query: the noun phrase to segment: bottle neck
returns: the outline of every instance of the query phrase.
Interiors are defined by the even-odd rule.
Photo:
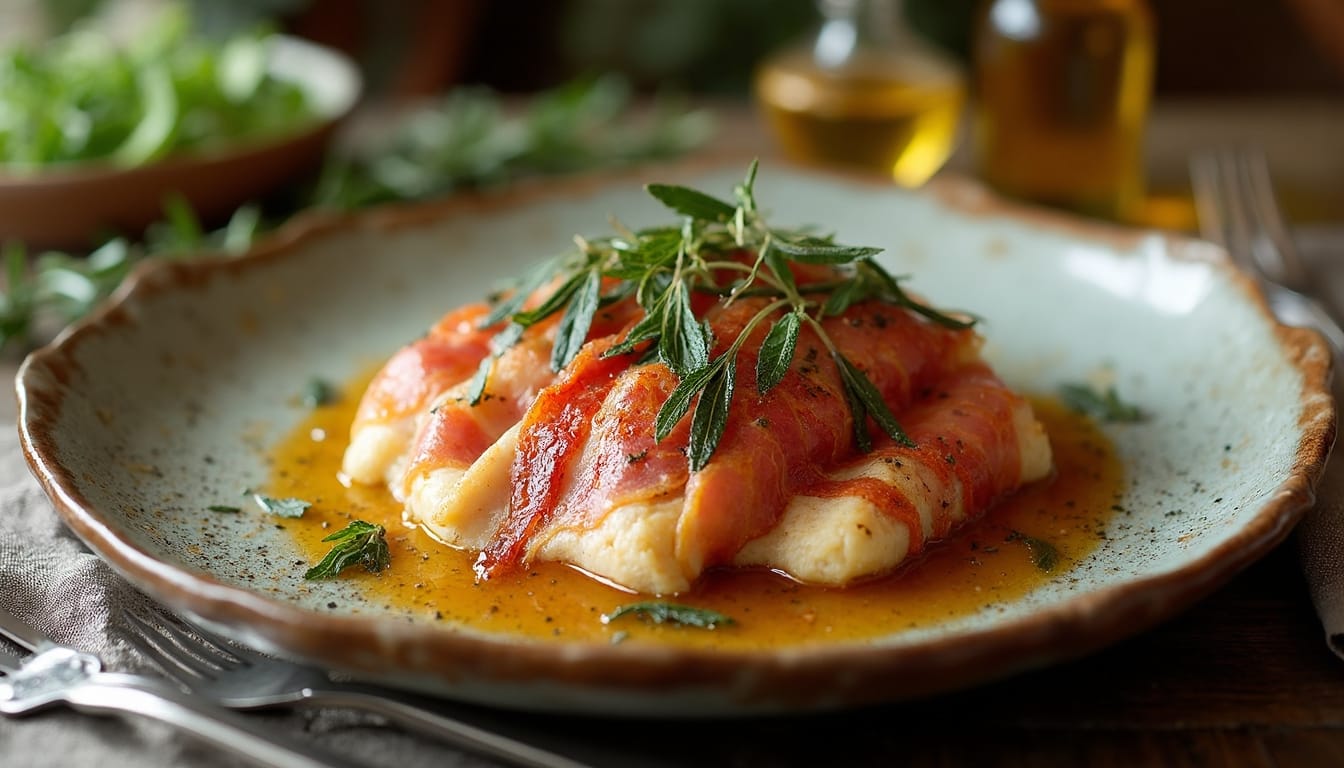
[[[814,59],[824,66],[839,66],[852,58],[857,50],[863,47],[887,45],[905,38],[903,15],[904,0],[817,0],[817,8],[824,20],[814,44]]]

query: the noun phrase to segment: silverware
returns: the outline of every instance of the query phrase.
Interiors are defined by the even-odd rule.
[[[1192,158],[1190,165],[1192,183],[1201,232],[1204,237],[1225,247],[1236,263],[1258,279],[1275,313],[1286,323],[1314,328],[1322,333],[1337,354],[1344,354],[1344,332],[1333,309],[1315,295],[1312,276],[1300,259],[1275,199],[1267,163],[1262,152],[1244,149],[1220,149],[1202,153]]]
[[[148,717],[177,727],[218,748],[264,765],[285,768],[326,768],[350,763],[314,755],[311,747],[261,729],[243,717],[198,698],[194,698],[152,677],[102,672],[102,664],[96,656],[50,642],[39,633],[0,608],[0,633],[33,653],[25,658],[0,650],[0,713],[9,716],[28,715],[63,704],[81,712],[97,714],[126,713]]]
[[[153,621],[128,613],[124,617],[129,639],[168,675],[194,693],[229,708],[246,710],[299,705],[346,707],[374,713],[415,732],[496,759],[527,768],[585,768],[584,764],[455,719],[442,716],[410,703],[410,698],[386,688],[357,682],[334,680],[322,669],[273,658],[241,646],[180,619],[181,627],[167,617]]]

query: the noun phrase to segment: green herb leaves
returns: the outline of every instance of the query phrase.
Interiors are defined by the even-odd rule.
[[[671,623],[692,627],[712,630],[722,626],[734,625],[735,621],[731,617],[713,610],[662,601],[646,601],[620,606],[608,614],[604,614],[601,619],[605,625],[626,615],[638,615],[656,624]]]
[[[318,377],[313,377],[306,384],[301,398],[304,405],[309,408],[321,407],[333,403],[338,397],[338,391],[330,382]]]
[[[303,577],[307,580],[321,580],[334,578],[347,568],[361,564],[369,573],[377,573],[390,566],[390,554],[386,540],[384,527],[355,519],[344,528],[325,537],[322,542],[337,542],[320,562],[306,571]]]
[[[601,272],[597,269],[590,269],[580,275],[570,301],[560,322],[558,333],[553,349],[551,364],[553,369],[560,370],[573,360],[586,339],[599,303],[601,282]]]
[[[871,449],[871,441],[867,427],[867,417],[871,416],[888,436],[897,443],[912,448],[914,443],[904,432],[877,389],[863,372],[840,353],[832,352],[836,363],[839,367],[853,415],[855,440],[860,449],[865,452]]]
[[[1104,392],[1100,392],[1091,386],[1079,383],[1066,383],[1059,387],[1060,397],[1068,407],[1080,413],[1087,414],[1106,422],[1140,422],[1146,418],[1140,407],[1122,400],[1114,386],[1108,386]]]
[[[843,244],[809,230],[776,229],[765,222],[755,199],[757,164],[753,162],[729,202],[688,187],[650,183],[647,192],[681,218],[680,225],[630,231],[617,224],[618,235],[599,239],[577,238],[578,252],[554,263],[548,279],[557,286],[533,309],[522,312],[521,286],[508,303],[508,313],[497,308],[489,319],[528,327],[561,312],[551,362],[558,369],[575,359],[601,306],[633,296],[645,314],[604,355],[643,353],[645,359],[664,363],[681,381],[661,407],[655,421],[655,437],[661,441],[690,413],[687,457],[692,472],[705,467],[725,432],[737,385],[739,349],[763,327],[767,329],[756,357],[756,391],[763,396],[787,377],[804,327],[828,349],[839,370],[853,418],[856,444],[870,449],[869,416],[892,438],[904,444],[910,443],[868,375],[837,350],[822,322],[861,301],[876,300],[907,308],[936,323],[959,329],[974,325],[974,318],[948,315],[916,301],[903,291],[897,280],[871,259],[881,249]],[[750,296],[760,307],[731,338],[715,339],[705,318],[712,306],[725,307]],[[815,276],[799,285],[804,264],[812,275],[833,266],[834,281],[820,284]],[[484,362],[472,402],[482,391],[493,357]]]
[[[1060,554],[1057,548],[1045,540],[1027,535],[1013,529],[1005,540],[1009,542],[1018,542],[1026,547],[1036,568],[1041,571],[1047,573],[1053,572],[1060,562]]]
[[[311,506],[310,502],[295,498],[276,498],[257,493],[250,495],[264,511],[277,516],[287,518],[297,518],[302,517],[305,511]]]
[[[801,327],[800,315],[795,312],[790,312],[774,323],[762,344],[757,362],[756,379],[758,393],[763,395],[767,393],[782,380],[793,359]]]
[[[649,184],[646,188],[649,193],[669,208],[680,214],[689,218],[722,223],[727,221],[735,215],[736,207],[699,191],[681,186],[658,184]]]

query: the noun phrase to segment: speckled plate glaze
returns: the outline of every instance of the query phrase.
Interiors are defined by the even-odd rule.
[[[664,221],[664,213],[639,190],[644,181],[677,181],[712,190],[731,189],[743,162],[542,184],[501,195],[297,222],[241,260],[177,263],[141,270],[111,304],[29,358],[19,376],[22,440],[29,461],[67,524],[119,571],[159,600],[245,642],[432,694],[511,707],[617,714],[733,714],[845,706],[949,690],[1081,655],[1150,627],[1203,597],[1282,540],[1308,506],[1334,432],[1327,349],[1315,334],[1275,324],[1252,285],[1209,244],[1153,233],[1110,228],[1003,204],[973,184],[945,179],[916,195],[872,181],[764,166],[757,187],[775,222],[824,223],[849,241],[884,246],[887,265],[941,305],[972,308],[985,318],[990,357],[1010,384],[1048,393],[1061,382],[1107,375],[1153,415],[1146,423],[1107,428],[1126,465],[1125,521],[1064,578],[986,611],[867,642],[763,652],[716,652],[631,643],[618,645],[532,641],[425,622],[361,599],[350,582],[304,583],[299,570],[268,567],[302,557],[288,536],[246,515],[210,523],[238,536],[202,542],[199,499],[217,499],[266,474],[264,451],[306,415],[292,395],[312,376],[345,381],[384,358],[454,304],[477,298],[535,260],[566,248],[572,233],[603,233],[612,213],[633,226]]]

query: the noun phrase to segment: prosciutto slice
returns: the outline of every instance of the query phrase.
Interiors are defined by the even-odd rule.
[[[447,389],[471,376],[488,353],[492,331],[480,328],[478,323],[490,312],[487,305],[479,303],[464,306],[448,313],[423,338],[399,349],[375,376],[364,392],[351,428],[351,440],[343,459],[343,472],[355,481],[368,484],[393,482],[399,477],[418,424],[432,401]]]
[[[1049,442],[1026,401],[1007,388],[981,360],[979,335],[934,324],[900,307],[865,301],[822,323],[835,348],[867,375],[916,444],[912,449],[894,443],[869,423],[875,450],[857,453],[852,418],[838,368],[820,338],[805,324],[791,368],[776,387],[762,397],[755,385],[756,353],[770,323],[759,324],[738,351],[735,395],[723,437],[707,466],[694,473],[688,469],[689,414],[661,441],[654,440],[654,419],[679,378],[660,363],[637,364],[640,353],[606,356],[636,316],[634,306],[607,308],[576,359],[556,376],[547,365],[554,327],[535,327],[497,363],[486,399],[472,407],[463,396],[464,382],[441,388],[420,420],[390,488],[407,503],[408,516],[447,543],[481,552],[477,573],[484,579],[510,572],[535,559],[566,562],[633,591],[662,594],[685,591],[706,568],[761,565],[819,584],[840,585],[890,570],[963,523],[984,513],[1005,494],[1050,472]],[[719,355],[763,306],[763,300],[743,299],[708,315]]]

